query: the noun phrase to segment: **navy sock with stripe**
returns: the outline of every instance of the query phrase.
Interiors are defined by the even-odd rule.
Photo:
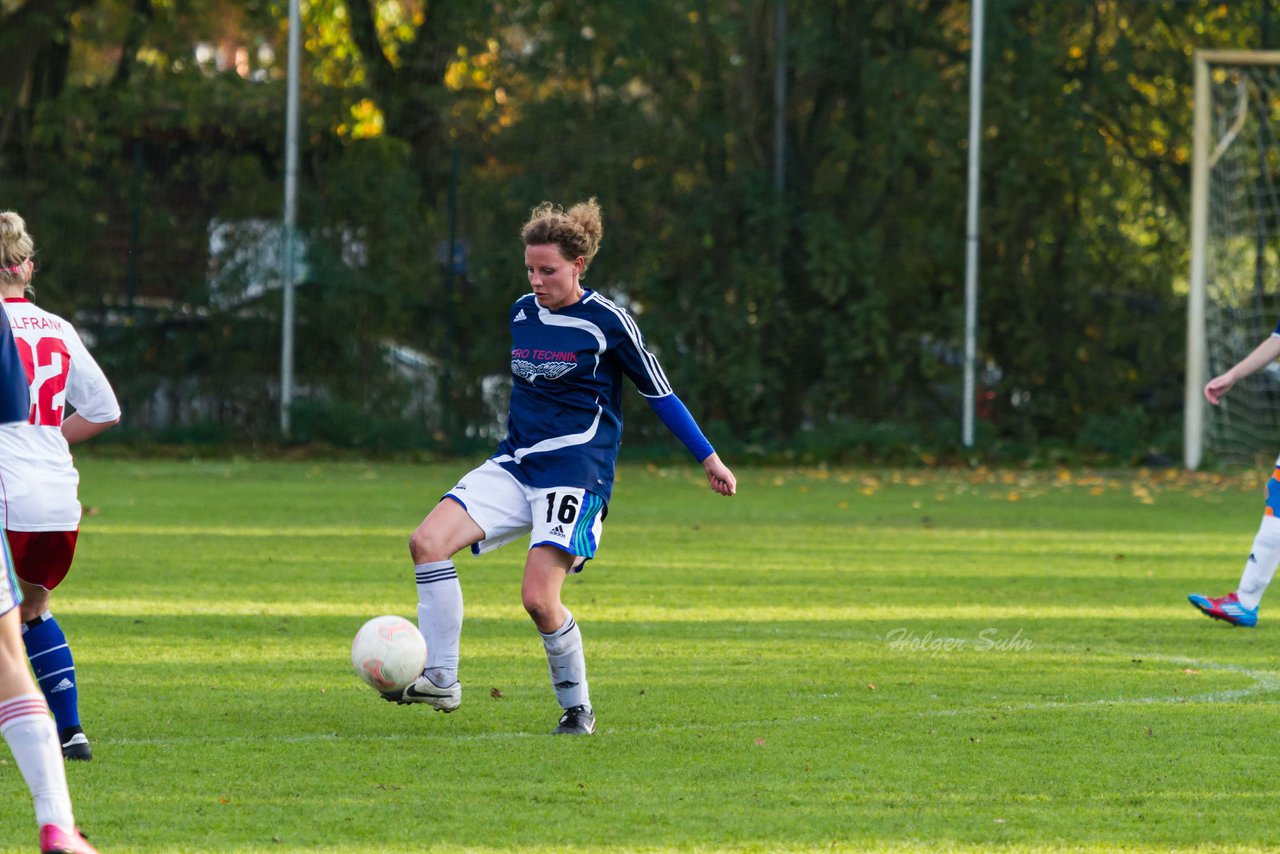
[[[80,726],[77,683],[73,656],[63,631],[51,613],[46,611],[43,615],[24,623],[22,638],[38,683],[55,718],[60,733]]]

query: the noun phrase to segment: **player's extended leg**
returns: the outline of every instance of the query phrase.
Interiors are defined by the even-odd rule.
[[[19,631],[19,612],[16,606],[0,617],[0,734],[8,744],[33,797],[42,851],[61,851],[83,854],[94,854],[76,830],[57,731],[46,704],[31,676]]]
[[[1256,625],[1260,602],[1280,563],[1280,460],[1267,485],[1267,496],[1264,514],[1243,571],[1237,590],[1222,597],[1209,597],[1199,594],[1189,595],[1189,601],[1206,615],[1240,626],[1251,627]]]
[[[440,711],[453,712],[461,703],[461,688],[457,678],[463,610],[462,590],[451,558],[455,553],[483,539],[484,533],[461,505],[449,498],[444,498],[410,536],[410,550],[414,564],[419,603],[418,608],[419,627],[427,644],[428,656],[424,674],[398,696],[383,695],[400,703],[425,703]]]
[[[554,734],[590,735],[595,729],[595,716],[590,702],[581,634],[572,614],[562,605],[560,594],[565,579],[577,557],[555,547],[540,545],[529,549],[522,584],[522,602],[541,635],[548,660],[551,681],[559,704],[564,711]]]

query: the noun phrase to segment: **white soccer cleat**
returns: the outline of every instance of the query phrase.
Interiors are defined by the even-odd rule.
[[[411,684],[399,695],[387,692],[382,693],[385,699],[402,704],[424,703],[439,711],[447,713],[454,711],[460,706],[462,689],[459,682],[454,682],[451,686],[444,688],[437,686],[424,674]]]

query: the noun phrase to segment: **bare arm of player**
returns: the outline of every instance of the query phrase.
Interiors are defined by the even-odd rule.
[[[721,461],[716,453],[713,453],[702,461],[709,485],[714,492],[726,496],[733,496],[736,492],[736,479],[731,470]]]
[[[1237,382],[1269,364],[1280,357],[1280,335],[1272,335],[1263,341],[1247,356],[1229,370],[1209,381],[1204,388],[1204,395],[1211,404],[1218,405],[1221,399]]]
[[[119,423],[119,418],[103,422],[92,422],[85,419],[77,413],[73,414],[64,420],[61,426],[61,431],[68,444],[74,444],[91,438]]]

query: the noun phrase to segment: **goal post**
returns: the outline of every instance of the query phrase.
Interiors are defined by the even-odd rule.
[[[1219,407],[1210,407],[1201,395],[1206,380],[1241,360],[1272,328],[1280,312],[1280,129],[1280,51],[1200,50],[1194,53],[1194,88],[1189,279],[1184,407],[1184,465],[1197,470],[1207,449],[1227,462],[1248,463],[1262,452],[1280,448],[1280,372],[1262,371],[1241,383]]]

